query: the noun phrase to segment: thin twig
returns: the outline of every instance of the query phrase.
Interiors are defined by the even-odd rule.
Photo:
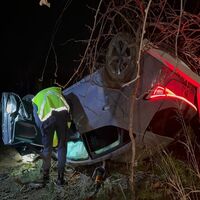
[[[78,67],[67,83],[62,87],[65,88],[66,88],[70,82],[71,82],[74,77],[79,71],[84,61],[84,57],[85,58],[89,48],[94,32],[97,20],[97,16],[100,10],[101,5],[103,0],[100,0],[99,5],[98,5],[96,13],[94,17],[94,22],[92,32],[89,39],[87,46],[82,59],[81,60],[81,61]]]

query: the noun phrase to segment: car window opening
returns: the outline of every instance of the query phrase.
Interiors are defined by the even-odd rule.
[[[130,142],[130,138],[128,133],[129,132],[125,130],[118,127],[112,126],[106,126],[95,130],[85,133],[85,138],[91,151],[92,152],[96,154],[101,154],[108,151],[113,150],[119,146],[120,146],[129,142]]]

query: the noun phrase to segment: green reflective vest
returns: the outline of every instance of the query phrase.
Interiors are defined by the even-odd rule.
[[[62,94],[62,92],[61,88],[57,87],[51,87],[40,91],[32,100],[32,101],[38,108],[37,114],[41,121],[43,121],[50,117],[52,113],[52,111],[60,111],[67,110],[69,113],[69,109],[70,109],[68,104],[64,98]]]

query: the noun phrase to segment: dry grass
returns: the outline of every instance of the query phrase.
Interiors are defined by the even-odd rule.
[[[152,157],[142,161],[140,161],[136,171],[136,177],[138,172],[146,172],[146,176],[143,175],[142,183],[141,180],[138,186],[136,183],[137,199],[157,199],[190,200],[196,200],[200,199],[200,187],[199,164],[199,157],[197,153],[199,153],[198,145],[196,143],[193,130],[189,127],[183,129],[183,133],[186,139],[175,144],[169,149],[162,150],[162,151],[152,155]]]

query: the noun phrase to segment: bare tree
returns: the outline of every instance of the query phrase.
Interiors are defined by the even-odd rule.
[[[140,60],[144,51],[144,38],[148,41],[145,45],[145,49],[152,45],[155,48],[159,48],[171,54],[175,57],[182,59],[194,72],[200,75],[200,15],[195,15],[184,11],[183,0],[176,1],[176,4],[171,3],[167,0],[100,0],[97,9],[90,8],[93,13],[94,11],[94,21],[93,26],[88,28],[91,32],[89,39],[81,42],[87,43],[85,51],[74,74],[63,87],[67,87],[74,77],[81,77],[85,71],[89,74],[101,68],[106,69],[109,67],[110,59],[113,60],[110,56],[109,45],[113,37],[119,33],[128,33],[132,41],[127,46],[130,50],[132,58],[131,67],[135,67],[137,71],[130,79],[123,82],[117,87],[125,87],[134,81],[139,86],[140,72]],[[134,105],[133,105],[137,98],[136,96],[138,86],[131,96],[132,100],[131,109],[129,115],[130,120],[129,133],[132,143],[131,177],[130,178],[131,185],[133,185],[134,179],[135,144],[135,140],[133,130],[132,118]],[[117,39],[120,44],[121,35],[118,35]],[[126,43],[129,40],[127,36],[124,36]],[[104,80],[109,82],[109,76]]]

